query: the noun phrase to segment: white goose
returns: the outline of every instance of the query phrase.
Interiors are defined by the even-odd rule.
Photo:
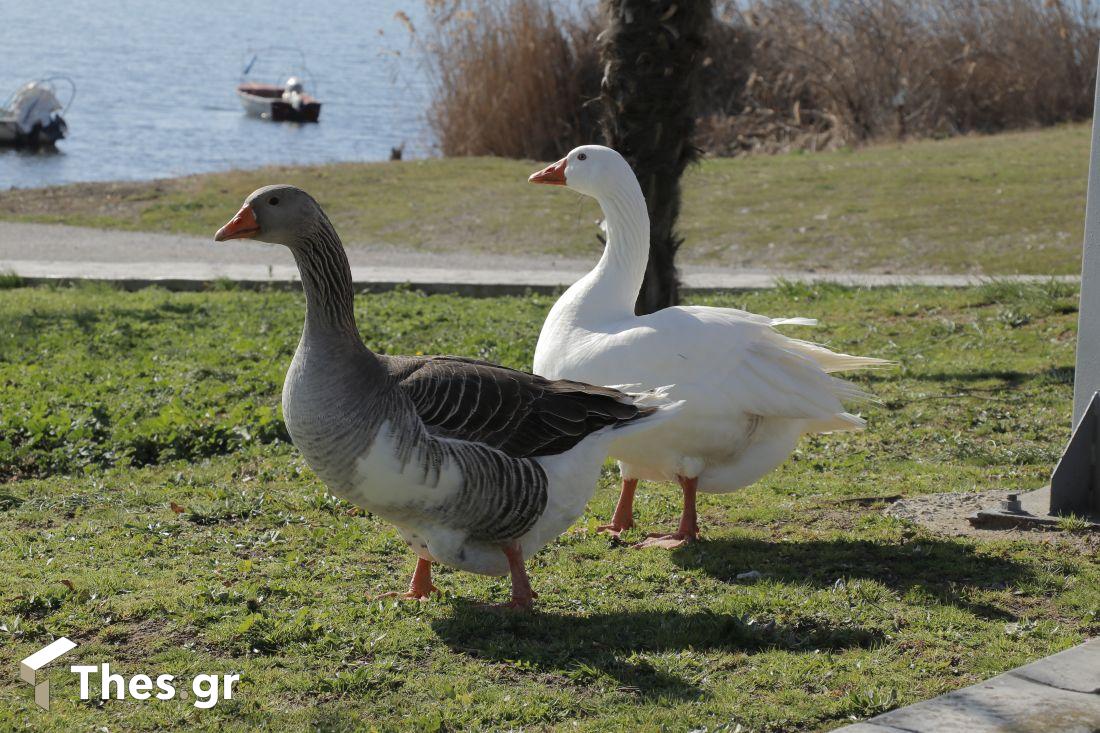
[[[655,428],[677,409],[658,391],[638,396],[569,381],[552,381],[482,361],[452,357],[377,355],[364,344],[355,325],[351,272],[340,238],[317,202],[300,188],[284,185],[263,187],[251,194],[235,217],[215,234],[216,241],[247,238],[287,245],[298,264],[306,300],[305,326],[284,384],[282,405],[288,432],[310,466],[334,493],[392,522],[419,560],[405,598],[425,600],[436,589],[431,582],[431,563],[436,562],[487,575],[512,574],[512,607],[529,607],[534,599],[523,561],[563,531],[582,513],[593,493],[601,467],[614,442],[637,430]]]
[[[632,504],[638,479],[680,482],[685,502],[677,531],[651,535],[637,546],[672,548],[697,539],[696,491],[724,493],[749,485],[786,460],[803,434],[861,429],[866,421],[845,411],[843,402],[869,400],[871,395],[829,373],[888,364],[885,360],[835,353],[818,345],[780,335],[773,327],[782,324],[814,325],[809,319],[773,319],[734,309],[696,306],[671,307],[643,317],[634,316],[635,302],[646,270],[650,238],[649,218],[642,190],[628,163],[615,151],[599,145],[578,146],[563,159],[530,176],[530,182],[566,186],[596,199],[604,212],[607,242],[597,267],[568,289],[553,307],[542,328],[534,358],[534,372],[550,379],[567,378],[597,384],[675,385],[674,396],[686,403],[677,415],[654,430],[617,444],[623,489],[611,523],[599,529],[616,535],[633,526]]]

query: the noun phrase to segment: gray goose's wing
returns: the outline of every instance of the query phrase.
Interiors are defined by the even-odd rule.
[[[622,391],[565,380],[552,380],[478,360],[445,356],[391,358],[388,363],[399,388],[410,398],[419,417],[433,435],[480,443],[496,448],[512,457],[523,458],[558,454],[570,449],[588,435],[605,427],[626,423],[652,412],[654,408],[638,408]]]

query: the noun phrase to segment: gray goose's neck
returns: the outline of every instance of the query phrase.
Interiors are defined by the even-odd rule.
[[[353,304],[354,300],[350,265],[339,236],[324,213],[320,211],[313,229],[303,236],[300,245],[291,248],[300,272],[307,304],[305,334],[352,339],[361,343],[355,323]]]

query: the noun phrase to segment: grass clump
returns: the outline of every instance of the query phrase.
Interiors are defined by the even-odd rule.
[[[21,287],[23,284],[23,279],[15,272],[8,270],[0,270],[0,290]]]
[[[1092,526],[1090,522],[1083,517],[1075,515],[1067,515],[1059,519],[1058,524],[1058,530],[1066,532],[1081,532],[1091,530]]]
[[[1095,533],[988,542],[940,536],[883,514],[879,497],[989,488],[1028,489],[1045,481],[1065,439],[1073,385],[1050,374],[1073,368],[1075,313],[1036,307],[1030,322],[1014,327],[998,318],[998,308],[1017,296],[987,288],[859,290],[827,287],[793,303],[777,291],[699,299],[769,314],[817,317],[821,327],[786,329],[843,351],[893,358],[902,366],[856,377],[884,402],[866,407],[867,432],[807,438],[784,466],[735,495],[707,495],[700,504],[704,541],[673,553],[630,551],[590,531],[613,510],[617,487],[610,471],[577,524],[528,563],[541,605],[529,616],[487,610],[480,602],[507,598],[508,581],[440,569],[435,582],[446,594],[424,605],[371,600],[378,593],[403,587],[413,559],[390,526],[328,493],[283,439],[242,439],[206,452],[158,450],[136,466],[125,446],[142,436],[254,427],[278,418],[279,386],[301,327],[302,295],[287,292],[135,293],[81,289],[18,289],[1,292],[0,416],[19,415],[21,443],[0,450],[0,561],[9,572],[0,591],[0,637],[16,661],[62,634],[78,642],[69,664],[110,663],[116,673],[239,673],[235,698],[201,712],[185,701],[78,703],[76,676],[54,669],[51,713],[36,710],[28,686],[11,675],[0,679],[0,728],[247,731],[257,728],[439,730],[484,729],[606,730],[693,729],[769,731],[823,730],[970,684],[1100,633],[1100,574]],[[366,342],[384,353],[458,353],[529,367],[536,333],[553,299],[537,296],[478,300],[404,292],[357,297],[356,314]],[[673,487],[642,484],[630,541],[675,522],[680,500]],[[66,429],[54,413],[78,414],[83,403],[99,404],[98,428]],[[149,421],[169,406],[179,413],[166,424]],[[27,407],[50,393],[45,411]]]

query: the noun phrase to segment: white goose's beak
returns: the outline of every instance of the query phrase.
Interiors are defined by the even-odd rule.
[[[567,185],[565,170],[568,162],[568,158],[564,158],[531,175],[528,180],[532,183],[536,183],[552,185]]]

